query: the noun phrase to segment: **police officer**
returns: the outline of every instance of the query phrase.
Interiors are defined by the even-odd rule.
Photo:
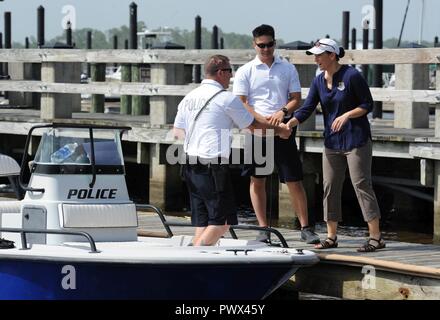
[[[230,226],[238,223],[235,203],[228,165],[230,152],[231,136],[230,130],[235,126],[241,129],[268,128],[275,129],[275,133],[285,138],[290,137],[290,131],[285,125],[279,126],[270,125],[268,120],[257,114],[251,114],[244,106],[238,97],[227,91],[232,74],[232,70],[228,57],[221,55],[213,55],[205,62],[205,77],[200,86],[186,95],[179,105],[174,124],[174,136],[184,139],[184,149],[188,160],[183,173],[189,191],[192,216],[192,223],[196,228],[192,245],[214,245]]]

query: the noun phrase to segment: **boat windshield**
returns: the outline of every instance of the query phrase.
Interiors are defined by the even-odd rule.
[[[84,165],[91,164],[92,155],[89,131],[87,128],[53,128],[43,134],[33,162],[43,164],[51,164],[56,165],[61,164]],[[120,131],[112,129],[93,129],[93,138],[95,162],[96,165],[123,165],[123,159],[120,138]]]

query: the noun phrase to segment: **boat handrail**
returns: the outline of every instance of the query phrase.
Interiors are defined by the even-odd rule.
[[[171,232],[170,226],[192,227],[192,224],[188,222],[173,222],[167,221],[161,209],[153,205],[149,204],[136,204],[136,209],[149,209],[157,213],[167,233],[168,237],[172,237],[173,235],[172,230]],[[249,230],[264,231],[275,234],[278,238],[282,247],[284,248],[288,248],[287,242],[280,232],[274,228],[268,227],[263,227],[251,225],[238,224],[240,225],[232,225],[229,230],[231,235],[233,239],[238,239],[238,238],[234,230],[236,229]]]
[[[26,235],[27,233],[46,234],[51,234],[72,235],[76,235],[86,237],[90,245],[90,253],[98,253],[101,251],[97,250],[95,242],[93,238],[89,233],[81,231],[67,231],[63,230],[45,229],[34,229],[12,228],[0,228],[0,232],[20,233],[21,237],[22,248],[19,250],[28,250],[31,248],[28,248]]]

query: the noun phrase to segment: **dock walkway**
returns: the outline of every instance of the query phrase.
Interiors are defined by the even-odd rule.
[[[355,250],[364,242],[366,238],[338,235],[339,248],[324,250],[314,250],[312,245],[308,245],[300,241],[300,231],[276,228],[282,233],[290,247],[312,250],[316,252],[321,260],[319,264],[313,267],[301,269],[289,282],[287,286],[292,289],[304,292],[349,299],[440,299],[440,247],[436,245],[409,243],[393,241],[386,241],[386,248],[372,253],[359,253]],[[143,212],[139,213],[139,229],[146,234],[166,234],[158,216],[152,213]],[[195,230],[191,227],[170,227],[175,235],[192,235]],[[256,231],[248,230],[235,230],[239,239],[255,239]],[[181,222],[190,220],[188,218],[174,217],[167,217],[168,221]],[[326,234],[319,234],[322,239],[326,238]],[[227,233],[225,237],[231,237]]]

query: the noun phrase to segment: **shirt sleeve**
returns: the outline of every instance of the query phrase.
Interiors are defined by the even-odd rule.
[[[249,96],[249,92],[250,86],[249,80],[243,67],[240,67],[236,72],[234,77],[233,86],[233,93],[238,96]]]
[[[186,129],[186,124],[184,116],[184,103],[185,99],[183,99],[179,104],[178,106],[178,110],[175,118],[173,126],[177,128],[184,129]]]
[[[301,86],[298,72],[295,66],[293,65],[291,65],[291,75],[289,85],[289,93],[292,93],[301,92]]]
[[[307,97],[304,103],[300,108],[295,111],[294,116],[301,124],[303,122],[312,114],[320,100],[319,96],[319,92],[317,82],[318,77],[315,77],[310,87],[310,89]]]
[[[251,125],[254,120],[254,118],[252,114],[246,109],[241,101],[238,97],[233,97],[233,98],[230,103],[225,106],[225,111],[230,117],[236,126],[240,129],[246,128]]]
[[[362,75],[356,70],[355,70],[350,78],[350,84],[353,89],[353,92],[356,98],[356,101],[358,101],[358,105],[352,107],[360,107],[367,110],[369,112],[371,112],[373,108],[373,99],[368,85]]]

